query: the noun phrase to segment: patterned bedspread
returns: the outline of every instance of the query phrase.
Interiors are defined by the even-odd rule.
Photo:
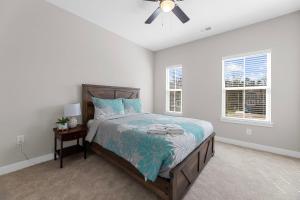
[[[89,132],[86,139],[91,142],[93,141],[99,144],[103,147],[113,152],[127,160],[137,168],[144,176],[146,181],[147,180],[155,181],[158,175],[168,178],[170,169],[179,163],[213,132],[213,128],[210,122],[180,117],[175,117],[146,113],[142,113],[138,114],[128,114],[109,117],[99,120],[92,120],[89,124]],[[178,135],[165,135],[147,134],[148,127],[154,124],[176,124],[180,126],[184,129],[184,134]]]

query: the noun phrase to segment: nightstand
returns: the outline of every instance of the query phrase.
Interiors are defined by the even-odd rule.
[[[85,138],[87,134],[87,127],[83,125],[79,125],[78,127],[62,131],[55,128],[53,129],[54,133],[54,160],[57,160],[57,155],[59,156],[60,160],[60,168],[63,168],[63,158],[69,155],[80,152],[83,152],[84,155],[84,159],[86,159],[86,145]],[[66,141],[71,141],[73,140],[77,140],[77,144],[75,145],[64,148],[62,144]],[[60,149],[57,149],[57,140],[61,141],[60,142]],[[79,140],[82,139],[82,144],[81,146]]]

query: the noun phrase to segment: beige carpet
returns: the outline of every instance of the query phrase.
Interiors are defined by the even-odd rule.
[[[65,169],[58,169],[59,162],[52,161],[38,165],[13,173],[0,177],[0,200],[100,200],[109,199],[113,200],[117,199],[124,200],[128,199],[133,200],[146,200],[157,199],[157,197],[137,183],[128,176],[99,157],[95,155],[90,155],[87,160],[83,160],[78,154],[65,159]],[[298,160],[266,153],[255,151],[221,143],[216,143],[216,154],[201,174],[193,186],[184,199],[187,200],[300,200],[300,161]]]

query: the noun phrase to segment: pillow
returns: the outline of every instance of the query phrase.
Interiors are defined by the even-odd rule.
[[[140,99],[123,99],[124,109],[126,114],[129,113],[140,113],[142,112],[141,103]]]
[[[101,116],[113,115],[117,115],[124,114],[124,106],[122,102],[122,99],[102,99],[94,97],[92,99],[95,109],[94,119],[98,119],[102,117]]]

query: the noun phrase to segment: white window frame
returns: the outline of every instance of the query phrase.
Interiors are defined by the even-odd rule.
[[[271,50],[269,49],[270,50],[265,50],[236,55],[230,56],[222,57],[222,112],[221,121],[226,122],[242,124],[259,126],[272,127],[273,123],[271,119]],[[254,56],[259,54],[267,54],[267,86],[263,86],[245,87],[233,87],[225,87],[224,72],[224,64],[226,60],[231,59],[238,59],[243,58],[249,56]],[[251,119],[234,117],[230,117],[226,116],[226,90],[243,90],[245,96],[245,90],[248,89],[252,90],[257,89],[266,89],[266,119]],[[245,81],[244,79],[244,84],[246,84]],[[244,105],[245,103],[245,98],[244,99]],[[243,106],[244,108],[245,109],[245,106]]]
[[[170,87],[169,82],[170,84],[169,77],[169,70],[172,69],[181,68],[182,70],[182,80],[183,78],[183,69],[182,65],[173,65],[175,66],[170,66],[166,68],[166,105],[166,110],[165,108],[166,114],[177,115],[182,115],[183,111],[183,89],[170,89]],[[180,112],[176,111],[171,111],[169,110],[170,106],[170,92],[173,91],[181,91],[181,110]],[[174,97],[175,99],[175,94]],[[183,85],[182,86],[183,88]]]

